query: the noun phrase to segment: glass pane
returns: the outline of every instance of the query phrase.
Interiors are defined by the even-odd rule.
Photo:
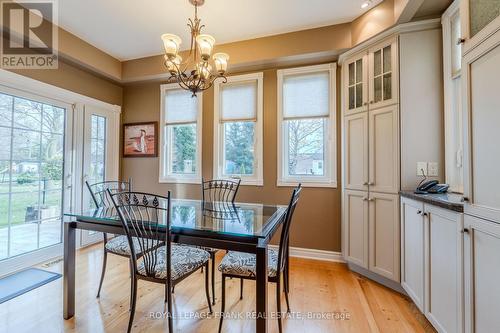
[[[10,174],[10,161],[0,161],[0,193],[5,193],[9,192]]]
[[[382,57],[381,50],[379,50],[374,53],[374,75],[376,76],[382,74],[382,67],[381,69],[382,61]]]
[[[50,190],[51,186],[49,182],[46,182],[45,189],[41,194],[40,211],[40,219],[44,220],[51,218],[60,217],[62,213],[62,194],[61,189]]]
[[[36,250],[38,241],[38,222],[28,222],[26,223],[11,224],[10,231],[10,257],[17,255]]]
[[[11,134],[12,129],[8,127],[0,127],[0,138],[2,138],[3,144],[0,145],[0,159],[5,160],[9,160],[10,158],[10,154],[11,148],[10,144]]]
[[[41,163],[41,189],[49,190],[63,187],[62,186],[63,168],[63,160],[52,160],[52,161]]]
[[[39,188],[39,184],[40,176],[39,172],[40,170],[40,166],[38,162],[31,162],[21,161],[19,162],[12,162],[12,173],[11,192],[29,192],[34,191],[38,192]]]
[[[355,107],[355,87],[349,87],[349,109],[354,109]]]
[[[356,107],[361,107],[363,102],[363,85],[364,84],[360,83],[356,85]]]
[[[6,258],[8,254],[8,202],[9,198],[8,194],[3,194],[5,195],[0,195],[0,259]]]
[[[57,218],[58,219],[52,219],[40,222],[39,227],[40,228],[39,235],[40,239],[39,244],[39,248],[41,248],[56,244],[61,242],[61,219]]]
[[[16,127],[34,130],[41,131],[41,126],[42,104],[24,99],[14,98],[14,127]]]
[[[383,69],[384,73],[390,72],[392,70],[391,65],[391,46],[389,45],[383,49]]]
[[[98,116],[92,115],[91,120],[91,139],[97,139],[98,137]]]
[[[392,75],[390,72],[389,74],[385,74],[383,78],[383,88],[384,86],[383,92],[383,96],[384,100],[388,100],[392,98]]]
[[[91,160],[88,178],[89,183],[95,183],[104,181],[105,177],[105,161],[106,151],[105,147],[106,143],[105,132],[106,122],[106,118],[101,116],[95,115],[91,115],[91,129],[90,152],[90,158]],[[59,149],[63,149],[61,141]],[[146,144],[143,140],[140,144]],[[59,161],[59,159],[55,158],[54,161]]]
[[[356,83],[362,82],[363,80],[363,64],[362,59],[360,59],[356,61]]]
[[[42,131],[47,132],[63,134],[64,130],[64,119],[65,111],[64,109],[48,105],[43,105],[43,112]]]
[[[105,140],[106,122],[106,119],[103,117],[98,117],[98,129],[97,136],[98,134],[98,139],[103,140]]]
[[[451,51],[452,73],[451,73],[453,77],[459,73],[461,69],[462,45],[457,42],[461,37],[461,25],[459,12],[451,18],[451,33],[452,37],[450,43],[451,41]]]
[[[13,193],[11,196],[11,225],[30,223],[33,221],[39,220],[41,213],[39,203],[39,195],[38,191],[34,192],[24,193]]]
[[[177,125],[172,127],[171,151],[172,153],[172,173],[179,174],[192,174],[196,173],[196,156],[197,152],[196,143],[197,141],[196,124],[190,124],[186,125]]]
[[[324,129],[326,118],[319,119],[309,119],[293,120],[287,121],[288,137],[288,171],[289,175],[305,175],[324,176]]]
[[[40,157],[40,132],[29,131],[23,130],[13,129],[13,148],[12,155],[14,160],[38,160]]]
[[[250,175],[254,174],[254,142],[255,122],[233,122],[224,124],[224,175]]]
[[[11,126],[10,122],[12,121],[12,109],[13,97],[8,95],[2,94],[0,92],[0,119],[2,119],[2,123],[7,126]]]
[[[382,100],[382,78],[381,76],[374,78],[374,102],[378,102]]]
[[[349,85],[353,85],[355,82],[354,83],[355,77],[355,67],[354,63],[350,63],[349,66],[348,73],[349,71]]]
[[[500,15],[500,0],[469,0],[470,16],[470,27],[471,37],[475,35],[480,31],[487,25]]]
[[[50,133],[42,133],[42,143],[41,160],[62,160],[63,154],[63,147],[64,141],[63,135]]]

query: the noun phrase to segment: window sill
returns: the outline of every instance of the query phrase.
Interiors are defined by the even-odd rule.
[[[163,183],[182,184],[201,184],[202,180],[201,181],[201,177],[191,178],[184,178],[164,177],[160,177],[159,179],[159,183]]]
[[[337,183],[335,182],[313,182],[305,180],[301,181],[302,180],[278,180],[277,182],[277,186],[280,187],[296,187],[300,183],[302,187],[313,188],[337,188]]]

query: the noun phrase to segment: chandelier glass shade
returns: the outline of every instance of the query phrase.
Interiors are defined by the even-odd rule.
[[[195,15],[194,19],[188,19],[188,27],[190,28],[191,36],[190,50],[185,60],[179,55],[180,47],[182,42],[181,38],[173,34],[163,34],[161,37],[163,42],[164,52],[164,64],[171,76],[170,78],[176,81],[183,89],[191,91],[194,97],[199,92],[210,88],[213,84],[215,80],[221,78],[223,82],[227,82],[225,75],[227,69],[229,57],[226,53],[216,53],[212,55],[215,43],[215,39],[211,36],[207,34],[202,34],[201,31],[204,27],[198,17],[197,12],[198,7],[204,3],[204,0],[189,0],[191,4],[195,6]]]

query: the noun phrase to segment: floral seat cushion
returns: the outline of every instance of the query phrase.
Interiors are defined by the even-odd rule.
[[[197,247],[187,246],[182,246],[175,244],[171,244],[171,279],[176,280],[196,270],[207,263],[211,255],[206,251]],[[167,275],[166,268],[166,247],[162,246],[156,250],[155,254],[157,259],[154,272],[147,272],[144,261],[139,262],[137,269],[138,269],[138,274],[149,277],[152,277],[165,280]]]
[[[125,256],[131,256],[131,252],[127,237],[125,236],[116,236],[110,239],[109,239],[105,246],[106,250],[113,253]],[[142,254],[141,246],[137,237],[133,237],[134,247],[136,254]],[[150,240],[145,240],[144,244],[148,249],[152,249],[158,245],[158,241]],[[148,243],[145,242],[150,242]]]
[[[220,264],[218,269],[224,274],[236,275],[246,277],[256,277],[256,256],[255,254],[232,251],[229,251],[224,257]],[[269,277],[274,277],[277,275],[278,257],[278,251],[274,249],[269,249],[268,254],[268,273]]]

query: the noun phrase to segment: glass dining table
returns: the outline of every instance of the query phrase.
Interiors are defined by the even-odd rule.
[[[268,244],[282,222],[286,211],[286,206],[243,203],[228,204],[220,203],[211,204],[196,200],[173,199],[171,203],[171,237],[174,242],[256,254],[256,312],[253,317],[256,321],[256,332],[261,333],[268,332],[267,298],[268,258]],[[84,211],[80,213],[65,213],[64,232],[63,312],[64,319],[71,319],[75,314],[75,290],[76,276],[75,271],[76,233],[78,229],[97,232],[103,232],[118,235],[124,235],[125,231],[114,208],[99,208]],[[159,227],[159,233],[167,231]]]

